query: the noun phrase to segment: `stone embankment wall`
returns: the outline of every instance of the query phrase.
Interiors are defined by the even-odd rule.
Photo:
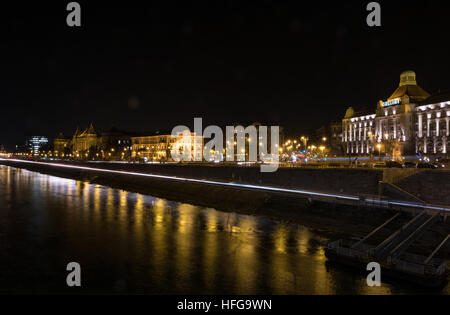
[[[296,168],[280,168],[277,172],[271,173],[261,173],[259,167],[214,166],[206,165],[147,165],[137,164],[85,163],[82,165],[87,165],[93,167],[105,168],[118,170],[156,174],[198,179],[205,179],[217,181],[242,183],[260,185],[279,187],[291,189],[300,189],[325,192],[339,192],[349,194],[378,195],[378,183],[383,180],[383,170],[357,169],[318,169]]]
[[[450,205],[450,171],[442,170],[426,170],[401,180],[396,184],[404,190],[429,203],[444,205]]]

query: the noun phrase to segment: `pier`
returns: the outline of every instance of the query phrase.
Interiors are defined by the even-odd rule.
[[[386,272],[390,276],[410,281],[427,286],[439,286],[447,281],[447,259],[436,259],[435,256],[450,238],[450,234],[445,237],[428,256],[414,254],[407,252],[409,247],[423,235],[428,230],[442,219],[437,212],[431,215],[424,211],[418,214],[404,224],[396,231],[375,247],[367,241],[385,227],[399,217],[402,213],[398,213],[364,237],[357,241],[352,239],[348,240],[341,240],[330,243],[326,250],[327,257],[332,260],[352,266],[360,267],[371,262],[378,262]]]

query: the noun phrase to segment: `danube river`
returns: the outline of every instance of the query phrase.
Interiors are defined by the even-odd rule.
[[[422,288],[394,282],[383,282],[381,287],[371,288],[366,285],[365,275],[352,270],[328,264],[323,250],[325,245],[339,236],[316,231],[300,226],[281,223],[262,218],[218,211],[74,180],[60,178],[0,165],[0,293],[76,293],[203,294],[382,294],[433,293]],[[66,284],[66,267],[69,262],[78,262],[81,266],[81,288],[69,288]],[[439,293],[450,294],[450,285]]]

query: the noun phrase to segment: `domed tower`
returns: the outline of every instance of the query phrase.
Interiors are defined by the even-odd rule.
[[[417,83],[416,78],[416,72],[409,70],[401,73],[399,86],[393,94],[389,97],[388,102],[392,101],[396,99],[401,99],[402,103],[413,103],[422,101],[430,97],[430,94],[421,88]]]
[[[344,118],[347,119],[351,118],[355,115],[355,111],[354,111],[353,107],[349,107],[347,110]]]
[[[409,71],[404,71],[400,76],[400,86],[409,85],[417,85],[416,79],[416,75],[414,71],[413,71],[407,70]]]
[[[377,108],[377,114],[376,133],[378,141],[383,141],[385,146],[389,148],[388,152],[394,156],[398,156],[410,154],[414,153],[414,112],[416,104],[420,103],[430,97],[430,94],[417,85],[416,72],[409,70],[401,73],[399,85],[392,95],[385,101],[380,101]]]

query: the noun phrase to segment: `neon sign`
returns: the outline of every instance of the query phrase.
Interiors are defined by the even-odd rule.
[[[397,105],[401,103],[401,99],[400,98],[396,98],[386,102],[383,102],[382,105],[383,107],[387,107]]]

